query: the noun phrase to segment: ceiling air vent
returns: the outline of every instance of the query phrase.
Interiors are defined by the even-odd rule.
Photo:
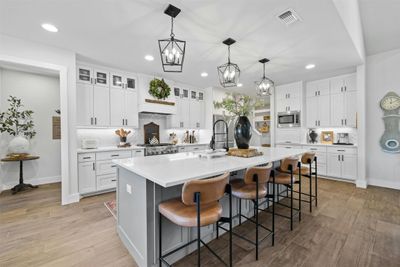
[[[281,22],[282,22],[286,25],[290,25],[296,22],[301,20],[300,18],[294,10],[290,9],[285,11],[284,12],[277,16]]]

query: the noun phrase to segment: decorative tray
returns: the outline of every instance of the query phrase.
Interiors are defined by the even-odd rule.
[[[231,148],[230,147],[228,154],[230,156],[242,157],[247,158],[259,156],[263,155],[263,153],[254,148],[247,149]]]

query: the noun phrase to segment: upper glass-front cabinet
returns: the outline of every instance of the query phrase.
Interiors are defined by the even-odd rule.
[[[180,89],[175,87],[174,90],[174,96],[176,97],[180,97],[181,96]]]
[[[136,78],[130,77],[126,77],[126,81],[125,86],[126,89],[132,89],[130,90],[136,89]]]
[[[95,82],[97,85],[108,86],[108,72],[97,70],[94,71],[95,75]]]
[[[204,100],[204,93],[202,92],[198,92],[198,99],[200,100]]]
[[[111,87],[118,88],[124,88],[123,77],[122,75],[116,74],[111,74]]]
[[[78,66],[77,69],[77,81],[82,83],[91,84],[92,82],[92,69],[88,67],[82,66]]]

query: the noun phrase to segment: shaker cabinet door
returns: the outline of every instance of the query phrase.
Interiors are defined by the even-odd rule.
[[[130,89],[126,90],[125,105],[125,115],[127,126],[133,127],[136,128],[138,127],[138,107],[137,92],[134,90],[128,90]]]
[[[93,114],[93,87],[91,84],[77,83],[77,104],[76,102],[77,108],[77,125],[80,126],[89,126],[93,124],[94,123]]]
[[[357,125],[357,93],[356,91],[352,91],[350,92],[346,92],[345,95],[344,99],[345,105],[345,115],[344,117],[345,121],[345,125],[349,127],[356,127]]]
[[[318,106],[317,110],[318,116],[318,126],[323,127],[329,127],[330,125],[330,96],[328,95],[320,95],[322,96],[318,96]]]
[[[345,108],[344,99],[344,94],[340,93],[339,94],[335,94],[331,95],[331,103],[330,107],[331,111],[330,113],[331,121],[331,126],[335,127],[339,127],[344,126],[344,112]]]
[[[79,163],[78,166],[79,187],[79,193],[85,193],[92,192],[96,190],[96,180],[95,167],[95,163],[93,162],[86,162],[82,163]]]
[[[110,91],[110,120],[111,126],[123,126],[124,124],[124,115],[125,109],[124,105],[125,97],[125,91],[126,90],[122,89],[111,88]]]
[[[104,87],[98,86],[94,86],[93,89],[93,111],[95,123],[94,122],[95,126],[109,126],[110,124],[110,109],[109,96],[110,98],[109,91],[111,89]]]
[[[306,119],[307,127],[312,128],[314,128],[318,126],[318,97],[308,97],[306,100]]]
[[[344,154],[342,157],[342,178],[347,179],[355,180],[357,177],[357,155],[352,155]]]
[[[327,175],[333,177],[341,177],[341,167],[342,163],[341,158],[341,154],[329,153],[328,154],[328,166]]]

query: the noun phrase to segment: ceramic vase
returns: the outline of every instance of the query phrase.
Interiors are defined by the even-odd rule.
[[[11,140],[8,146],[9,153],[14,154],[19,154],[28,153],[29,151],[29,142],[25,137],[21,136],[17,136]]]
[[[237,146],[240,149],[247,149],[249,148],[249,144],[252,134],[251,128],[251,124],[249,120],[246,116],[240,116],[237,120],[235,125],[234,136]]]

